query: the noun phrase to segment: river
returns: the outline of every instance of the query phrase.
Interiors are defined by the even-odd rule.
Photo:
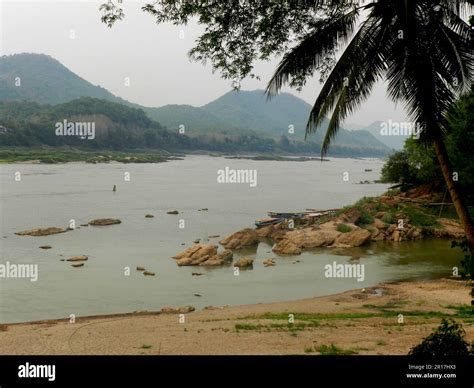
[[[0,322],[5,323],[88,315],[160,309],[165,306],[194,305],[197,309],[209,305],[219,306],[289,300],[330,294],[350,289],[369,287],[382,281],[449,276],[452,266],[459,265],[460,254],[449,247],[449,241],[428,241],[396,243],[378,243],[348,251],[335,251],[327,248],[306,252],[299,256],[275,256],[268,242],[236,253],[235,257],[248,256],[256,259],[253,269],[234,274],[232,266],[218,268],[178,267],[171,256],[189,246],[198,238],[206,240],[213,235],[224,236],[245,227],[251,227],[256,219],[266,216],[266,211],[299,211],[309,208],[336,208],[351,204],[364,196],[376,196],[387,190],[384,184],[359,184],[360,181],[378,179],[383,162],[376,159],[332,159],[328,162],[255,161],[206,156],[188,156],[184,159],[155,164],[95,164],[75,163],[51,165],[23,164],[5,164],[0,166],[0,255],[0,263],[38,264],[38,280],[0,278]],[[14,232],[35,228],[52,226],[67,227],[72,219],[78,227],[94,218],[121,218],[122,224],[102,227],[80,227],[66,233],[42,237],[18,236]],[[324,277],[324,265],[335,261],[365,264],[365,278],[363,282],[352,279],[332,279]],[[227,168],[257,170],[257,187],[245,183],[218,183],[218,170]],[[62,259],[82,254],[90,256],[84,267],[74,268]],[[263,268],[261,261],[270,257],[276,257],[276,267]],[[134,269],[140,265],[157,274],[148,278]],[[52,245],[52,250],[39,249],[39,245]],[[165,212],[176,209],[179,215],[170,215]],[[191,272],[202,272],[204,276],[192,276]],[[210,238],[210,242],[216,243],[220,238]],[[155,218],[144,218],[149,212]]]

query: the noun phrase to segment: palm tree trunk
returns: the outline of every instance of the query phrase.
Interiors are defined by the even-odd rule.
[[[453,203],[460,220],[461,225],[465,232],[471,254],[474,256],[474,224],[470,215],[468,209],[463,200],[460,191],[457,181],[453,180],[453,174],[454,172],[449,159],[445,145],[442,138],[439,136],[433,140],[436,155],[443,174],[444,179],[445,181]]]

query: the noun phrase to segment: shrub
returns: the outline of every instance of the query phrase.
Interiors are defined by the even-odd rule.
[[[365,210],[361,215],[357,222],[357,225],[368,225],[374,222],[374,217],[367,212]]]
[[[461,325],[451,319],[443,319],[440,326],[420,343],[412,348],[409,353],[410,355],[421,356],[452,356],[469,355],[469,348],[468,344],[465,340],[465,332]]]
[[[460,248],[464,255],[464,259],[461,262],[462,272],[461,270],[461,275],[463,278],[470,277],[474,280],[474,257],[470,254],[468,246],[467,240],[465,237],[459,241],[452,241],[451,248]]]
[[[387,212],[387,214],[386,212],[382,218],[382,221],[388,224],[391,224],[395,222],[395,219],[393,215]]]
[[[337,231],[341,232],[342,233],[347,233],[351,231],[352,229],[349,225],[343,224],[342,223],[337,226]]]

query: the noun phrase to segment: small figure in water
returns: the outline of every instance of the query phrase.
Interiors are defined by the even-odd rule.
[[[113,188],[113,192],[116,192],[116,185],[114,185]]]

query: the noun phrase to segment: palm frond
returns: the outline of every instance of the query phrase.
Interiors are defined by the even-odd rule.
[[[333,95],[338,97],[328,125],[321,149],[321,155],[324,156],[327,152],[331,143],[336,136],[342,122],[348,115],[356,111],[359,106],[369,97],[373,87],[382,76],[386,69],[385,62],[380,50],[380,46],[386,39],[387,24],[381,19],[368,19],[372,22],[362,26],[358,44],[352,48],[357,50],[357,57],[353,59],[349,74],[345,81],[345,85],[341,90],[335,86]],[[321,122],[328,108],[323,105],[313,125]],[[311,130],[312,121],[308,121],[307,129]]]
[[[284,84],[288,83],[292,77],[296,77],[302,74],[312,74],[316,68],[322,64],[327,53],[331,52],[336,46],[347,41],[353,32],[356,24],[360,9],[356,8],[351,11],[333,19],[317,21],[313,30],[306,35],[292,50],[285,54],[272,77],[267,85],[266,92],[269,97],[276,95],[281,89]]]
[[[374,8],[350,43],[347,47],[325,83],[311,111],[306,130],[306,136],[316,131],[326,116],[334,107],[322,146],[322,155],[326,153],[331,142],[335,138],[341,122],[351,113],[369,96],[373,86],[386,70],[385,61],[382,55],[381,46],[387,38],[386,32],[391,19],[385,15],[376,12],[376,8]]]

